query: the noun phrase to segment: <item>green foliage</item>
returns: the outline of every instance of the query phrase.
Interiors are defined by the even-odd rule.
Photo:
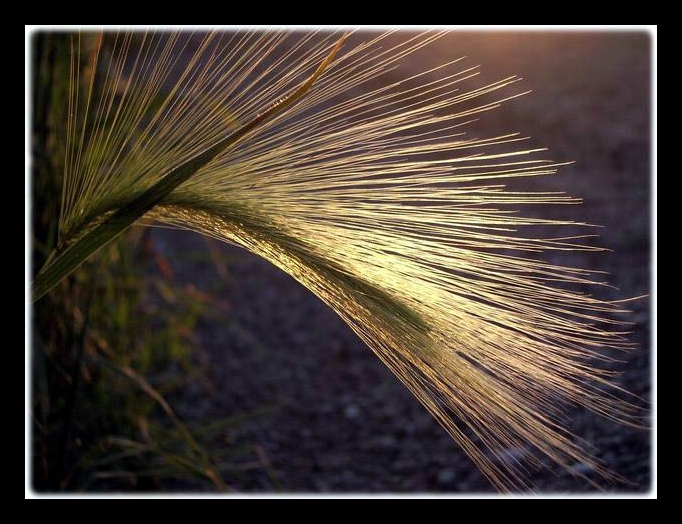
[[[227,445],[219,436],[239,422],[234,419],[195,420],[186,426],[166,400],[189,385],[210,389],[209,371],[193,333],[199,319],[209,314],[226,315],[225,304],[193,287],[174,282],[171,265],[156,249],[147,230],[132,227],[47,293],[33,309],[32,386],[32,439],[33,457],[32,486],[39,491],[181,489],[229,490],[238,486],[240,470],[251,468],[267,468],[274,489],[278,483],[261,448],[250,445]],[[53,197],[60,192],[63,155],[56,138],[69,82],[62,77],[69,54],[68,38],[58,34],[39,34],[34,41],[34,92],[33,267],[40,267],[56,244],[60,202]]]
[[[190,285],[183,286],[170,281],[158,268],[168,268],[168,264],[153,248],[147,234],[136,228],[109,246],[46,296],[36,307],[34,353],[35,372],[34,411],[34,487],[38,490],[219,489],[230,489],[222,476],[227,472],[232,479],[244,464],[266,466],[262,452],[253,446],[230,447],[216,439],[222,427],[219,419],[208,426],[197,420],[191,430],[181,421],[165,399],[191,383],[209,389],[208,369],[198,357],[200,353],[193,335],[197,321],[210,311],[225,315],[224,305]]]

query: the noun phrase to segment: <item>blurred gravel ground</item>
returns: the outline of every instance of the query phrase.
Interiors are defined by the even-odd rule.
[[[259,444],[265,452],[285,492],[491,492],[490,485],[427,412],[331,310],[287,275],[241,249],[220,245],[216,247],[229,272],[226,280],[220,279],[210,256],[194,256],[206,252],[206,240],[191,233],[155,230],[152,238],[171,262],[178,279],[215,294],[231,305],[225,318],[203,321],[196,334],[212,365],[212,387],[190,390],[171,400],[186,419],[208,419],[266,410],[228,430],[225,442]],[[650,37],[645,33],[554,33],[450,33],[427,58],[406,62],[396,76],[467,54],[466,65],[481,64],[484,79],[495,80],[515,73],[525,78],[519,90],[533,89],[533,93],[510,102],[473,125],[469,132],[480,136],[517,130],[532,137],[532,146],[547,146],[554,161],[576,161],[554,177],[522,181],[525,188],[565,191],[584,198],[584,205],[559,210],[562,216],[605,226],[598,230],[601,244],[614,252],[598,255],[553,255],[553,261],[608,271],[619,293],[606,292],[606,296],[633,297],[650,293]],[[569,414],[571,430],[599,448],[598,456],[612,469],[632,483],[605,487],[608,491],[645,492],[650,488],[650,432],[626,428],[580,411]],[[633,338],[640,348],[628,356],[621,381],[625,387],[648,400],[650,385],[650,304],[647,298],[632,303]],[[595,489],[555,468],[540,471],[532,477],[539,492],[581,492]],[[248,493],[274,490],[266,472],[256,469],[237,478],[236,487]]]

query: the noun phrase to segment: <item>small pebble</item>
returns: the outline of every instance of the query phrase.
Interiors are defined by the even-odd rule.
[[[359,409],[356,405],[352,404],[346,407],[344,413],[346,417],[347,418],[353,420],[351,419],[356,419],[360,413]]]
[[[454,469],[448,468],[440,470],[437,477],[437,481],[438,485],[442,487],[446,487],[452,484],[456,480],[457,475]]]

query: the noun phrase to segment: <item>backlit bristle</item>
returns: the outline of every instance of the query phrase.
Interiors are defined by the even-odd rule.
[[[479,72],[456,57],[439,67],[403,78],[398,67],[403,58],[436,42],[438,32],[413,37],[390,33],[363,38],[354,34],[302,99],[217,155],[144,217],[145,223],[160,222],[201,232],[245,247],[289,273],[333,308],[415,395],[500,490],[528,486],[529,470],[548,458],[570,469],[581,462],[606,477],[610,475],[561,425],[560,412],[570,402],[627,424],[638,424],[639,409],[623,401],[608,372],[598,368],[605,350],[630,347],[613,316],[622,308],[581,291],[593,278],[591,272],[544,262],[540,253],[553,250],[596,250],[574,234],[541,239],[531,235],[532,226],[576,226],[573,222],[524,216],[527,206],[577,204],[578,200],[560,193],[514,191],[514,179],[554,174],[561,164],[546,159],[544,151],[528,145],[522,136],[504,129],[493,137],[468,137],[471,120],[521,93],[509,89],[518,79],[512,76],[484,86],[466,87]],[[232,33],[141,33],[74,36],[60,235],[63,242],[76,237],[94,221],[115,210],[291,92],[329,55],[340,34],[267,32]]]

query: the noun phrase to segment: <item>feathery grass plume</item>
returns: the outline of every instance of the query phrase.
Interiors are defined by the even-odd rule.
[[[566,221],[527,217],[514,213],[515,207],[578,203],[576,199],[554,192],[517,192],[504,187],[511,179],[553,174],[559,165],[544,158],[515,132],[477,139],[466,135],[467,124],[511,97],[503,90],[519,79],[512,77],[469,90],[465,86],[479,71],[456,60],[397,81],[393,71],[405,57],[440,38],[438,33],[402,37],[390,32],[362,40],[354,34],[340,51],[340,35],[267,31],[192,35],[185,33],[138,33],[73,36],[68,117],[63,133],[65,152],[58,248],[48,261],[48,267],[112,217],[166,224],[193,230],[245,247],[292,275],[334,309],[437,419],[494,485],[503,490],[528,486],[529,468],[540,467],[547,456],[579,476],[583,464],[609,478],[610,474],[561,424],[562,409],[571,402],[623,423],[638,424],[639,414],[599,364],[609,350],[629,347],[614,317],[620,306],[577,291],[593,279],[590,272],[542,261],[536,254],[553,250],[596,250],[575,237],[538,238],[520,234],[535,226],[576,225]],[[133,206],[176,172],[185,170],[184,179],[138,208]],[[72,266],[88,255],[78,248],[70,252]],[[298,92],[287,108],[276,103]],[[225,141],[256,121],[236,139]],[[520,456],[504,452],[509,448],[520,450]]]

